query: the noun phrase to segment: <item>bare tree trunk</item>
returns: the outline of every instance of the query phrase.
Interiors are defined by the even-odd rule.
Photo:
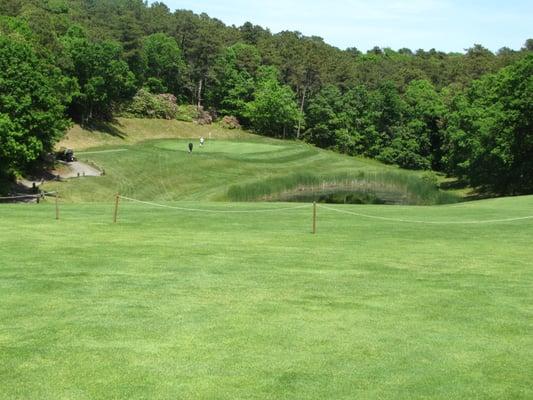
[[[301,116],[303,116],[303,112],[305,103],[307,87],[307,85],[304,85],[303,93],[301,102],[300,109]],[[301,117],[298,121],[297,138],[298,139],[300,138],[301,128]]]
[[[203,79],[200,79],[198,84],[197,101],[197,109],[199,110],[201,107],[201,95],[203,83]]]

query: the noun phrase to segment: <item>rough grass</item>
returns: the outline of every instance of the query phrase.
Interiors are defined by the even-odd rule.
[[[341,173],[329,174],[305,172],[292,174],[243,185],[232,185],[228,191],[228,198],[233,201],[276,200],[289,199],[292,195],[296,198],[301,198],[304,192],[308,198],[318,200],[323,193],[337,191],[360,193],[372,195],[384,192],[389,196],[394,203],[417,205],[446,204],[458,202],[460,198],[455,194],[441,191],[433,184],[425,181],[417,175],[400,171],[366,172],[361,170],[355,174]]]
[[[527,399],[533,398],[533,280],[531,235],[533,220],[483,225],[431,225],[398,223],[334,213],[318,207],[318,235],[311,235],[311,208],[260,214],[187,213],[122,202],[117,226],[111,223],[113,204],[61,204],[61,221],[54,221],[54,204],[0,205],[0,386],[2,399],[208,399]],[[484,220],[533,215],[533,196],[432,207],[369,206],[334,206],[344,210],[392,218],[441,221]],[[288,206],[292,204],[204,203],[168,203],[221,210],[244,210]]]

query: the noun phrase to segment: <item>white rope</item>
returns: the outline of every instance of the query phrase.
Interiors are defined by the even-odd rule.
[[[307,204],[298,206],[282,208],[263,209],[257,210],[218,210],[202,209],[182,207],[172,206],[146,201],[131,198],[121,195],[120,198],[130,201],[143,204],[162,208],[178,210],[183,211],[200,212],[211,213],[262,213],[283,211],[300,209],[310,207],[310,204]]]
[[[494,223],[511,222],[524,220],[533,219],[533,216],[520,217],[516,218],[502,219],[487,220],[481,221],[431,221],[413,220],[409,220],[393,218],[377,216],[353,212],[345,210],[341,210],[326,206],[321,204],[320,207],[335,212],[353,215],[361,217],[381,220],[393,222],[411,223],[422,224],[436,224],[440,225],[457,224],[485,224]]]

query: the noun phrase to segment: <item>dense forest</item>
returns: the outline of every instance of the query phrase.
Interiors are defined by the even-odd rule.
[[[342,50],[329,45],[320,38],[287,31],[273,34],[267,29],[248,22],[239,27],[226,25],[217,19],[184,10],[172,11],[162,3],[147,4],[141,0],[0,0],[0,174],[12,177],[38,162],[47,154],[73,121],[87,125],[122,114],[143,117],[175,118],[179,113],[177,105],[194,105],[196,112],[233,125],[239,124],[260,134],[305,140],[318,146],[353,155],[361,155],[406,168],[435,170],[459,178],[462,182],[495,194],[533,193],[533,39],[528,39],[521,50],[502,48],[495,54],[477,43],[462,53],[402,49],[377,48],[363,53],[355,47]]]

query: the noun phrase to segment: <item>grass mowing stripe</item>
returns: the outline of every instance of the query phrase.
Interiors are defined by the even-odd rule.
[[[306,208],[273,218],[271,214],[223,214],[183,213],[132,203],[122,203],[120,224],[111,224],[113,204],[62,204],[61,221],[54,221],[54,204],[0,205],[0,373],[3,398],[120,398],[325,399],[379,398],[383,399],[532,398],[533,344],[533,278],[530,223],[490,225],[411,225],[320,213],[318,235],[310,235],[311,213]],[[376,206],[347,206],[350,210],[396,218],[431,219],[514,217],[531,209],[532,196],[471,203],[468,208]],[[254,209],[255,203],[178,203],[184,207]]]

